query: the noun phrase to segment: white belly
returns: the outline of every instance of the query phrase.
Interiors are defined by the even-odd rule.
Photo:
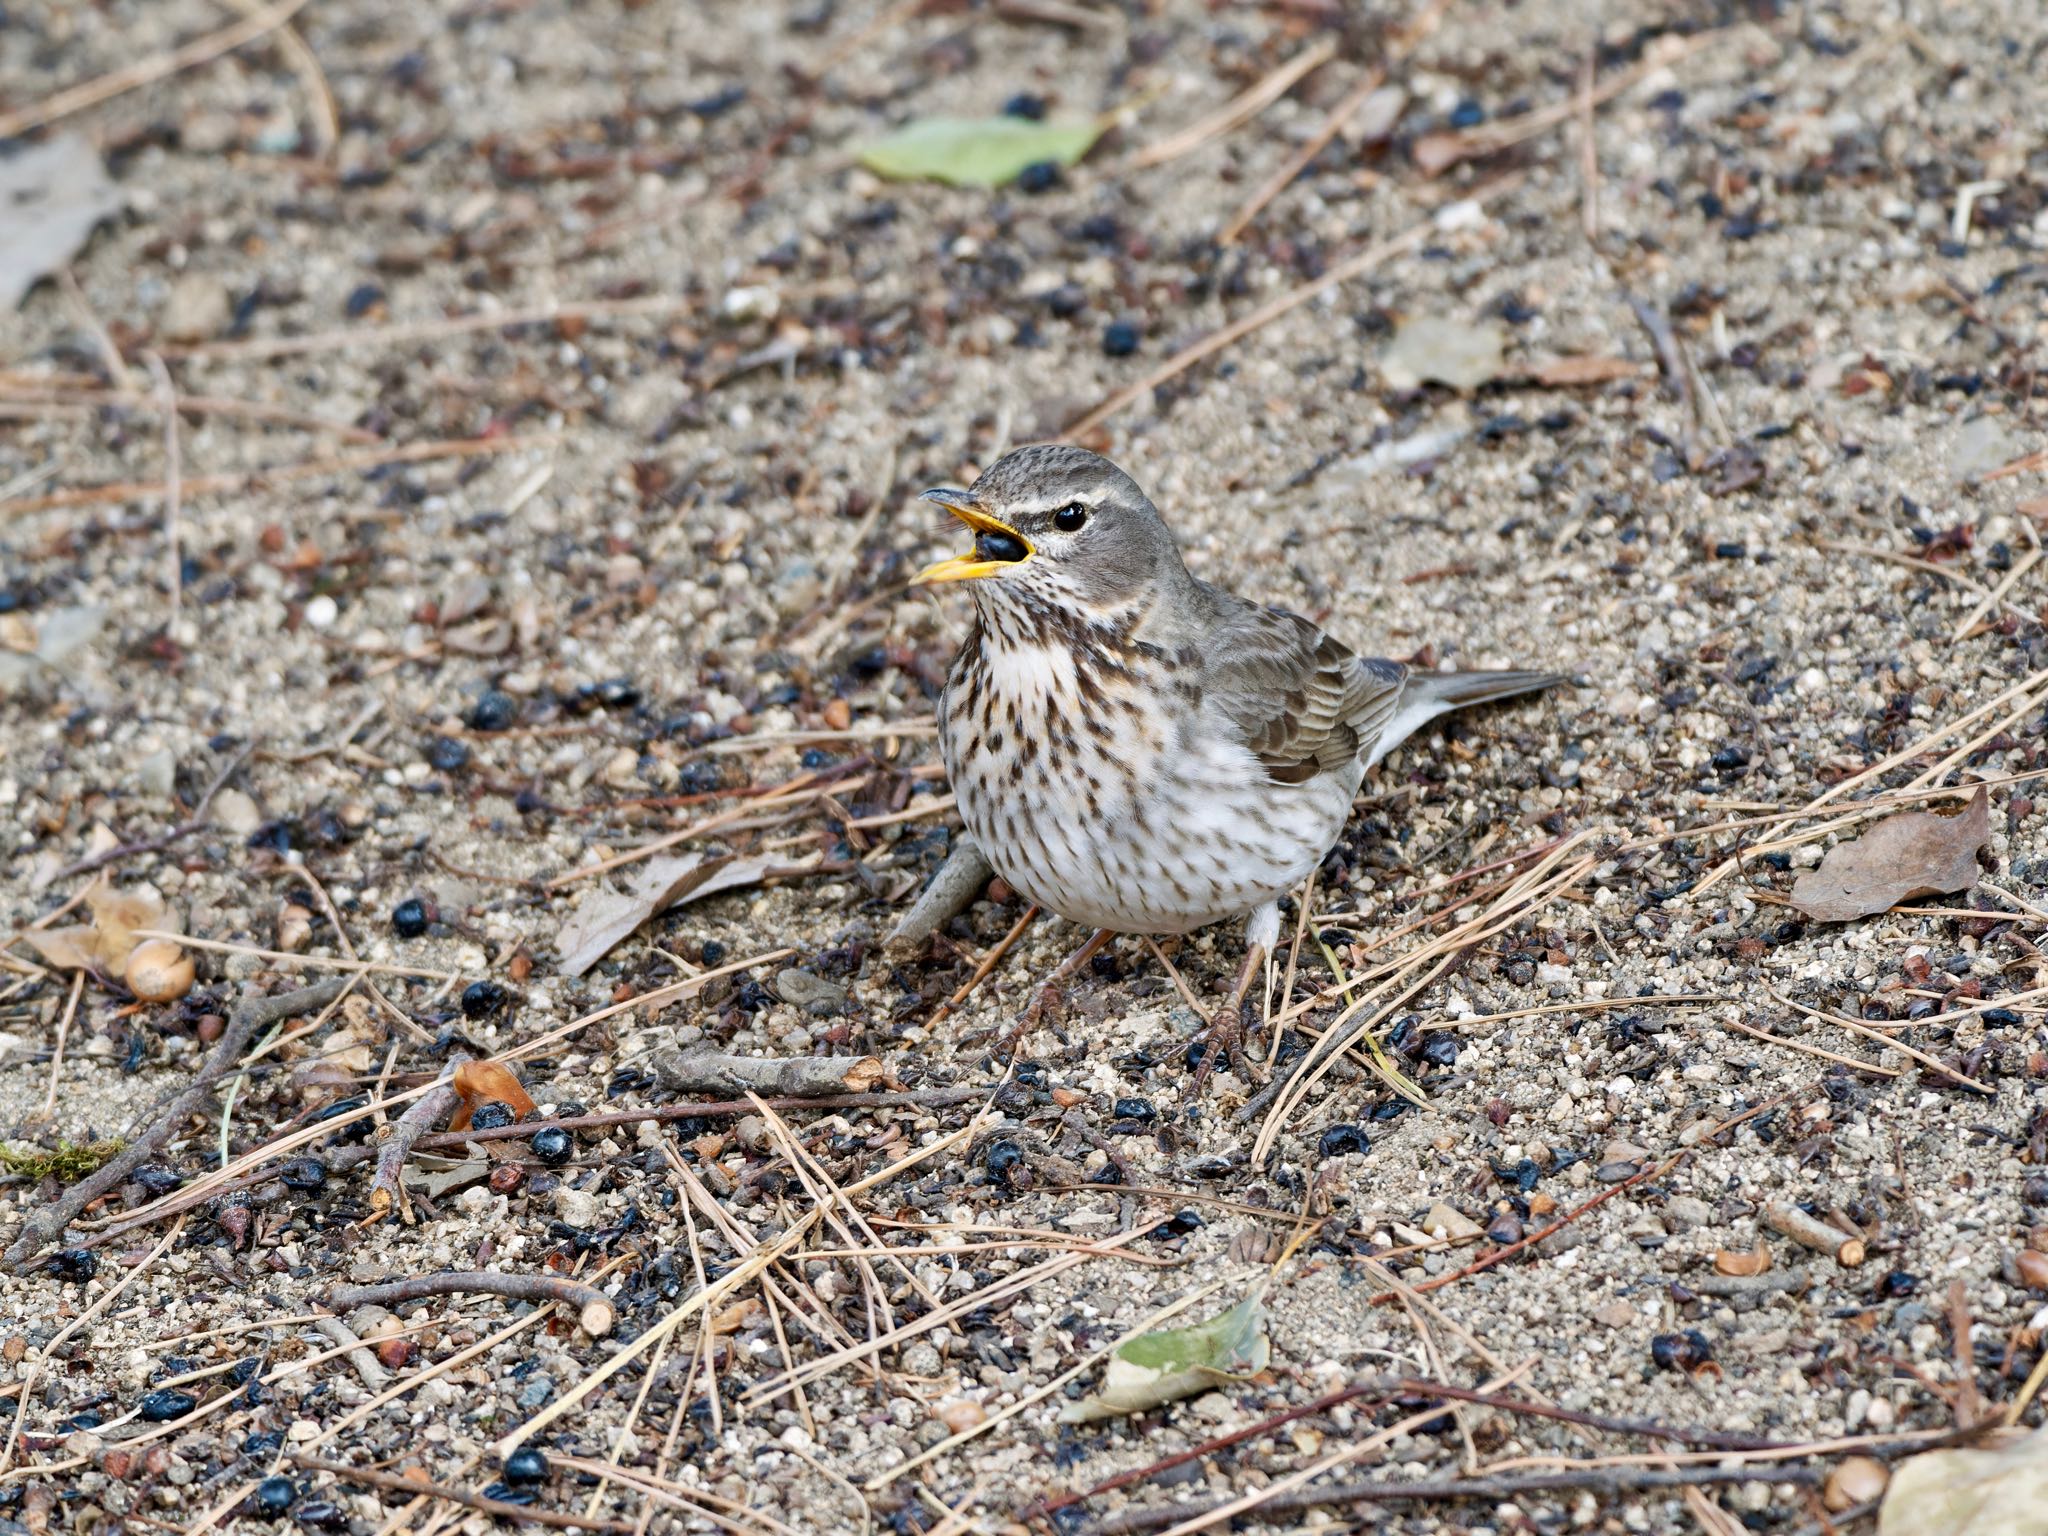
[[[1296,886],[1319,863],[1341,831],[1364,768],[1294,786],[1269,783],[1262,766],[1242,746],[1198,737],[1190,717],[1169,716],[1158,700],[1137,695],[1107,711],[1108,729],[1077,729],[1071,717],[1048,714],[1047,697],[1064,693],[1073,657],[1062,645],[1026,657],[1008,656],[989,716],[941,707],[941,740],[963,821],[1005,881],[1040,905],[1074,922],[1126,932],[1177,933],[1241,915]]]

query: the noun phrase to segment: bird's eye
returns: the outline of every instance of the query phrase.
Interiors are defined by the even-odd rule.
[[[1053,523],[1057,530],[1067,533],[1078,531],[1086,522],[1089,510],[1083,505],[1077,502],[1061,508],[1054,514]]]

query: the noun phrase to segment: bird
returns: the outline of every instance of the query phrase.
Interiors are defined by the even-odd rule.
[[[1365,774],[1418,729],[1449,711],[1549,688],[1568,679],[1551,670],[1433,671],[1356,653],[1302,614],[1252,602],[1192,575],[1160,511],[1132,477],[1108,459],[1074,445],[1043,442],[1004,453],[965,489],[942,486],[921,492],[973,532],[972,549],[921,570],[914,585],[965,584],[974,617],[938,698],[938,740],[961,820],[999,876],[1040,908],[1092,931],[1040,987],[1004,1043],[1009,1051],[1063,1001],[1065,985],[1116,934],[1179,935],[1228,919],[1245,920],[1246,957],[1231,992],[1201,1042],[1197,1090],[1225,1056],[1249,1077],[1241,1046],[1251,1019],[1250,987],[1279,940],[1279,901],[1321,863],[1342,832]]]

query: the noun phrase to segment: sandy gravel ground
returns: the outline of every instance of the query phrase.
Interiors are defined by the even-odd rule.
[[[93,878],[153,887],[199,950],[197,988],[170,1005],[42,967],[25,941],[0,959],[0,1132],[23,1155],[115,1138],[190,1077],[237,1001],[339,957],[441,974],[381,976],[179,1128],[155,1165],[73,1223],[68,1258],[0,1285],[0,1352],[21,1416],[0,1491],[6,1530],[485,1530],[493,1515],[305,1465],[307,1457],[655,1530],[1146,1530],[1145,1511],[1263,1494],[1343,1450],[1335,1480],[1490,1479],[1476,1499],[1251,1509],[1242,1530],[1868,1532],[1868,1507],[1826,1516],[1819,1484],[1851,1449],[1890,1461],[2020,1392],[2041,1351],[2048,1156],[2042,941],[2048,890],[2044,470],[1982,476],[2043,447],[2048,29],[2036,5],[1612,6],[1453,4],[1418,38],[1343,4],[317,3],[276,36],[63,120],[101,150],[127,206],[0,331],[0,932],[45,919]],[[986,1047],[1079,933],[1040,916],[956,1008],[943,1009],[1025,914],[1001,885],[907,956],[881,945],[955,833],[929,730],[966,601],[904,584],[955,539],[913,494],[1064,426],[1221,327],[1411,230],[1400,251],[1160,383],[1082,434],[1152,490],[1199,574],[1312,615],[1362,650],[1443,664],[1555,666],[1583,685],[1450,722],[1372,778],[1274,983],[1283,1077],[1343,1008],[1331,963],[1381,989],[1364,1013],[1420,1107],[1355,1051],[1277,1119],[1233,1073],[1189,1092],[1194,1012],[1150,949],[1120,942],[1006,1081]],[[892,1100],[783,1116],[728,1113],[583,1130],[554,1167],[522,1136],[475,1144],[471,1178],[370,1225],[370,1171],[346,1133],[306,1141],[324,1179],[263,1152],[331,1103],[425,1086],[452,1029],[482,1053],[513,1050],[542,1116],[685,1103],[654,1069],[679,1044],[775,1058],[878,1056]],[[1979,885],[1849,924],[1805,922],[1788,893],[1845,828],[1801,808],[1875,765],[1835,798],[1991,784]],[[915,115],[993,113],[1017,95],[1119,125],[1041,192],[883,182],[854,148]],[[1271,1365],[1163,1410],[1062,1426],[1099,1353],[1177,1302],[1200,1317],[1268,1285]],[[17,108],[228,25],[239,6],[11,6],[0,29],[0,103]],[[818,867],[676,908],[572,978],[561,936],[607,882],[565,875],[718,816],[679,846]],[[595,1277],[619,1312],[604,1340],[516,1299],[437,1296],[393,1307],[381,1359],[346,1355],[308,1319],[334,1285],[465,1268]],[[1727,1454],[1571,1421],[1590,1414],[1821,1448],[1693,1490],[1600,1484]],[[1325,38],[1336,54],[1276,104],[1160,165],[1135,160]],[[1215,235],[1382,58],[1389,86],[1227,246]],[[1403,379],[1398,363],[1432,319],[1501,345],[1475,388]],[[1238,936],[1216,928],[1168,956],[1204,1007],[1229,985]],[[1270,1425],[1333,1390],[1386,1377],[1502,1391],[1564,1418],[1385,1387]],[[1767,1225],[1787,1203],[1865,1234],[1853,1269]],[[175,524],[152,353],[184,397]],[[1032,1508],[1241,1430],[1244,1437],[1050,1515]],[[48,1205],[65,1180],[33,1168],[0,1187],[5,1227]],[[239,1190],[124,1226],[124,1213],[219,1180],[223,1122]],[[1541,127],[1426,176],[1445,133]],[[516,1481],[505,1438],[549,1409],[540,1482]],[[938,1152],[819,1218],[819,1198],[950,1136]],[[894,1328],[913,1332],[768,1395],[757,1386]],[[1597,111],[1589,150],[1574,107],[1591,47]],[[1529,1493],[1504,1481],[1547,1470],[1587,1486]]]

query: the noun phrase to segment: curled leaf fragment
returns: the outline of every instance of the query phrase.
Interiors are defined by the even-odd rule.
[[[481,1060],[468,1060],[458,1065],[453,1072],[453,1085],[461,1101],[448,1122],[448,1130],[461,1131],[469,1128],[474,1110],[483,1103],[497,1101],[507,1104],[522,1119],[534,1113],[537,1106],[513,1072],[501,1063]]]
[[[1137,1413],[1225,1383],[1247,1379],[1264,1369],[1271,1357],[1261,1290],[1216,1317],[1184,1328],[1152,1331],[1129,1340],[1112,1353],[1099,1392],[1063,1408],[1060,1422],[1080,1423]]]
[[[894,180],[930,179],[964,187],[995,187],[1016,178],[1028,165],[1050,162],[1066,167],[1077,163],[1095,143],[1107,124],[1103,119],[1033,121],[1016,117],[969,118],[936,117],[916,120],[859,148],[859,159],[866,168]]]
[[[1791,891],[1793,905],[1814,921],[1840,922],[1884,911],[1899,903],[1922,896],[1967,890],[1978,879],[1977,850],[1990,839],[1987,793],[1981,786],[1965,808],[1949,816],[1926,810],[1904,811],[1882,820],[1859,837],[1830,849],[1819,867],[1800,876]]]

